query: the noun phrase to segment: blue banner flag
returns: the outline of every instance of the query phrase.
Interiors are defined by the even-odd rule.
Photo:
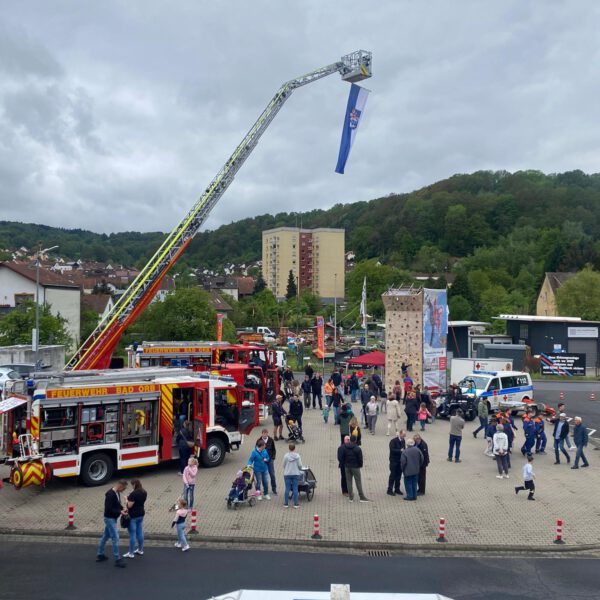
[[[343,174],[350,151],[356,135],[356,131],[360,122],[366,103],[369,90],[352,83],[347,105],[337,165],[335,171],[336,173]]]

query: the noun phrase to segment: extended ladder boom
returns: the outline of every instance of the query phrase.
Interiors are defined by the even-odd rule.
[[[269,125],[293,91],[297,88],[337,72],[347,81],[356,82],[371,76],[372,54],[361,50],[345,56],[339,61],[284,83],[233,153],[185,217],[171,232],[134,281],[67,364],[66,368],[75,370],[108,368],[112,354],[126,328],[131,325],[159,290],[162,280],[201,227],[212,209],[223,195]]]

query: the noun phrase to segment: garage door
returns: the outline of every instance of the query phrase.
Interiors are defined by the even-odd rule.
[[[588,374],[594,373],[597,365],[597,359],[598,339],[568,339],[568,352],[573,353],[586,354],[586,370]]]

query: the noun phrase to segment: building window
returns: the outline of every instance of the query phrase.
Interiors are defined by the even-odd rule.
[[[18,294],[15,294],[14,299],[15,297],[15,306],[19,306],[21,304],[25,302],[34,302],[34,294],[22,293]]]
[[[527,340],[529,337],[529,328],[528,324],[520,324],[519,333],[519,338],[522,339]]]

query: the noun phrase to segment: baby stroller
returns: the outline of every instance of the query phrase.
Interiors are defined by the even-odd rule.
[[[295,419],[288,415],[285,420],[287,428],[289,433],[287,442],[298,441],[305,444],[305,440],[303,436],[302,430]]]
[[[237,476],[233,483],[229,493],[226,499],[227,503],[227,508],[236,510],[241,504],[246,504],[252,508],[256,503],[256,497],[252,491],[252,486],[254,482],[254,477],[253,470],[250,466],[246,466],[243,470],[239,471]]]
[[[304,467],[302,470],[302,474],[299,481],[298,488],[299,492],[303,492],[306,493],[307,500],[311,501],[314,495],[314,491],[316,487],[317,482],[313,472],[309,467]]]

